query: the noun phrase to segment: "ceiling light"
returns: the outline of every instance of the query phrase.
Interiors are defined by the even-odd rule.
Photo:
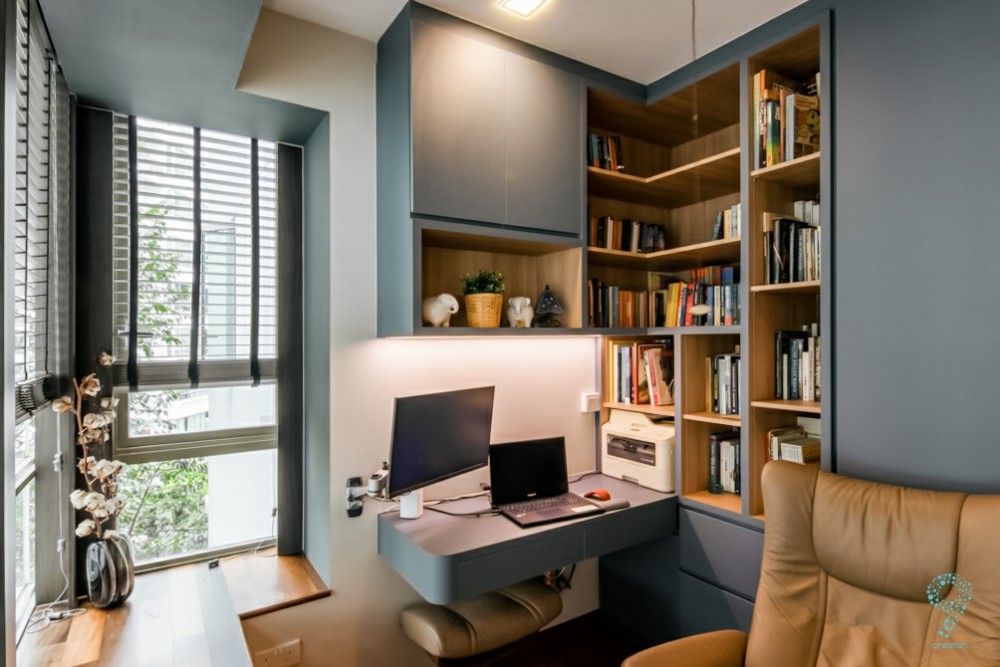
[[[500,0],[498,6],[511,12],[525,19],[530,18],[541,6],[545,4],[546,0]]]

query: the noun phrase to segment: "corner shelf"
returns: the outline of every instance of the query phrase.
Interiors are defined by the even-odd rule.
[[[587,249],[589,265],[614,268],[646,270],[671,270],[678,271],[713,264],[739,263],[741,238],[731,238],[688,245],[650,253],[637,253],[590,246]]]

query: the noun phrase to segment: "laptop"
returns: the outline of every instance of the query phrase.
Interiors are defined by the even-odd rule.
[[[603,508],[569,491],[564,438],[560,436],[549,438],[490,445],[489,461],[492,502],[504,515],[522,527],[575,518],[602,512]]]

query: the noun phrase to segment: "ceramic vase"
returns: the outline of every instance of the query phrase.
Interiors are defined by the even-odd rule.
[[[132,545],[127,534],[119,533],[113,536],[93,541],[87,547],[85,562],[89,600],[94,607],[103,608],[115,606],[125,601],[132,592],[134,585],[134,565]]]

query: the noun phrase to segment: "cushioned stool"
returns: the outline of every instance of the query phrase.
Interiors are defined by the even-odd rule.
[[[540,579],[534,579],[486,593],[472,600],[448,605],[419,604],[404,610],[400,617],[402,629],[408,637],[435,658],[453,659],[470,657],[504,646],[538,631],[558,616],[562,609],[561,596]]]

